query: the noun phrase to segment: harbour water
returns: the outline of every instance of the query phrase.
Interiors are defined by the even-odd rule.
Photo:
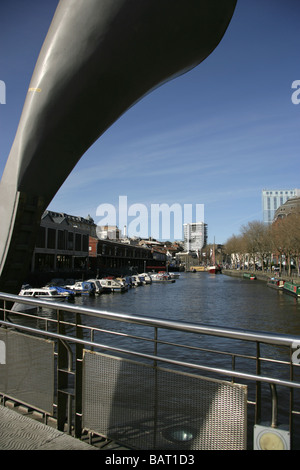
[[[267,287],[265,282],[259,281],[254,281],[222,275],[211,275],[207,273],[181,273],[180,278],[171,284],[153,284],[131,289],[127,293],[103,295],[94,297],[76,297],[75,304],[87,306],[113,312],[119,312],[196,323],[242,329],[287,334],[300,335],[300,301],[293,297],[282,292]]]

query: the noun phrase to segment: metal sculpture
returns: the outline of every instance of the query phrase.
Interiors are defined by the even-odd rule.
[[[131,106],[156,87],[196,66],[214,50],[223,36],[234,12],[237,0],[60,0],[39,56],[30,85],[17,131],[0,185],[0,291],[16,293],[28,272],[41,216],[56,193],[85,151]]]

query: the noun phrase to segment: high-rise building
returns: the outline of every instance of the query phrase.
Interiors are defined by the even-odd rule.
[[[187,252],[195,252],[199,251],[206,245],[207,241],[207,225],[203,222],[196,223],[188,223],[183,225],[184,229],[184,250]]]
[[[282,205],[289,199],[296,196],[300,196],[300,189],[264,189],[262,192],[262,200],[263,218],[263,222],[268,223],[272,223],[276,210]]]

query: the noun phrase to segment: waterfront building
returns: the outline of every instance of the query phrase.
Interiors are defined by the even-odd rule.
[[[133,245],[110,240],[108,239],[104,240],[96,239],[90,236],[90,248],[89,269],[96,275],[102,276],[105,275],[120,275],[134,273],[139,273],[150,270],[155,266],[158,267],[165,266],[164,260],[160,260],[157,262],[153,257],[152,250],[144,246]]]
[[[197,253],[195,252],[179,252],[175,254],[176,258],[176,266],[179,271],[184,271],[189,272],[193,266],[200,266],[199,261],[199,257]]]
[[[168,265],[173,267],[173,260],[177,251],[182,249],[178,243],[173,244],[150,239],[146,240],[123,238],[117,238],[122,234],[117,227],[106,226],[100,233],[99,228],[90,216],[86,218],[47,210],[42,217],[30,268],[30,272],[24,282],[40,285],[54,278],[84,278],[96,276],[117,275],[148,271],[166,270]],[[113,234],[116,239],[108,238]],[[102,234],[104,238],[98,238]]]
[[[263,222],[270,224],[273,220],[276,212],[278,208],[284,204],[288,199],[298,196],[300,196],[300,189],[264,189],[262,192],[262,202],[263,218]]]
[[[103,226],[97,226],[97,235],[99,239],[103,239],[118,240],[121,238],[121,230],[116,226],[112,226],[107,225]]]
[[[274,222],[279,219],[283,218],[296,211],[300,212],[300,196],[298,197],[293,197],[289,199],[282,205],[276,210],[274,217]]]
[[[152,238],[147,239],[143,239],[139,241],[139,245],[147,247],[151,249],[153,257],[153,259],[158,263],[152,267],[155,270],[159,269],[157,267],[160,263],[162,271],[167,265],[169,270],[174,271],[179,269],[179,264],[176,255],[179,251],[180,253],[183,249],[180,242],[164,242],[158,241]]]
[[[31,265],[31,272],[56,272],[61,271],[70,272],[76,270],[82,270],[86,268],[89,252],[89,236],[96,236],[96,226],[93,220],[90,216],[86,218],[46,210],[42,216]]]
[[[183,224],[184,230],[184,251],[188,253],[191,252],[200,252],[207,242],[207,225],[203,222],[199,222],[197,223],[191,223]]]

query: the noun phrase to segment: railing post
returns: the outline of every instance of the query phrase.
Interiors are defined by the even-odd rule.
[[[153,443],[153,447],[156,448],[157,438],[157,431],[158,411],[158,387],[157,366],[157,362],[158,361],[154,360],[154,388],[155,386],[154,395],[154,426]],[[157,347],[158,334],[157,327],[154,327],[154,355],[156,358],[158,352]]]
[[[68,403],[69,405],[68,395],[63,391],[68,389],[68,375],[65,373],[68,369],[68,354],[64,344],[60,339],[58,339],[57,348],[57,427],[59,431],[64,431],[66,421],[68,414]],[[62,322],[63,320],[63,313],[59,309],[57,312],[57,333],[64,335],[65,333],[65,328]]]
[[[256,388],[255,409],[255,424],[259,423],[261,420],[261,382],[257,380],[256,384]],[[261,374],[260,353],[260,343],[256,341],[256,374],[259,375]]]
[[[275,384],[270,384],[271,393],[272,397],[272,416],[271,427],[276,428],[277,426],[278,405],[278,401],[277,392]]]
[[[75,372],[75,425],[74,427],[75,437],[80,438],[82,434],[82,386],[83,388],[82,380],[83,376],[82,372],[83,358],[83,345],[77,343],[76,346]],[[77,326],[81,324],[81,315],[77,313],[76,316],[76,338],[83,339],[82,327]]]
[[[294,389],[290,387],[289,398],[289,427],[291,436],[295,435],[294,434],[294,421],[293,417],[294,401]],[[294,370],[292,357],[293,351],[292,347],[290,353],[290,380],[294,382]],[[293,447],[293,442],[291,438],[291,451]]]

